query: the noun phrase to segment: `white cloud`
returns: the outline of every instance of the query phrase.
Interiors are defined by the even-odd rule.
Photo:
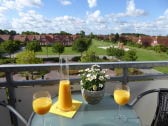
[[[97,0],[87,0],[90,8],[95,7],[97,4]]]
[[[86,14],[87,14],[86,22],[88,29],[92,30],[89,32],[96,32],[98,35],[98,33],[107,32],[108,31],[107,28],[107,21],[105,17],[103,16],[101,16],[101,11],[99,10],[97,10],[91,13],[87,12]]]
[[[168,36],[168,9],[166,10],[165,10],[164,14],[158,17],[158,20],[157,18],[155,22],[154,20],[154,24],[156,25],[152,26],[157,30],[156,33],[158,31],[157,35],[159,32],[163,34],[167,34]]]
[[[40,0],[15,0],[15,2],[18,7],[18,8],[31,7],[40,7],[42,5],[42,1]]]
[[[164,13],[164,15],[168,15],[168,9],[166,9]]]
[[[0,4],[0,10],[4,9],[3,10],[13,9],[20,10],[26,7],[38,7],[42,5],[42,1],[40,0],[13,0],[15,1],[7,0],[3,0]]]
[[[31,10],[26,13],[20,12],[19,14],[19,18],[14,18],[12,21],[12,26],[14,30],[15,28],[15,30],[20,32],[23,31],[31,30],[32,31],[39,31],[44,32],[47,27],[48,27],[50,23],[45,21],[47,20],[41,15],[36,13],[35,11]]]
[[[59,1],[61,4],[66,6],[67,5],[73,4],[70,2],[72,1],[66,0],[59,0]]]
[[[86,19],[76,18],[78,17],[66,16],[56,17],[52,19],[48,19],[42,15],[32,10],[29,11],[25,13],[21,12],[20,12],[18,18],[13,19],[12,24],[12,28],[18,32],[26,31],[28,30],[35,31],[41,33],[54,33],[62,31],[64,31],[75,34],[76,33],[82,31],[80,30],[84,30],[87,33],[93,32],[96,33],[108,32],[106,23],[101,15],[101,12],[98,10],[92,13],[88,13]]]
[[[34,31],[41,33],[52,33],[56,32],[65,31],[70,33],[74,33],[79,32],[79,31],[84,29],[85,27],[85,22],[79,18],[68,16],[57,17],[53,19],[48,19],[42,15],[41,15],[36,12],[32,10],[31,10],[26,13],[20,12],[19,14],[19,18],[17,18],[13,19],[12,24],[13,29],[19,32],[25,31],[29,30]]]
[[[100,23],[104,23],[105,21],[103,16],[101,16],[101,14],[100,10],[97,10],[92,13],[87,12],[87,21],[86,22]]]
[[[144,10],[139,9],[138,10],[135,6],[134,0],[129,0],[127,4],[126,11],[126,13],[125,14],[129,16],[138,16],[145,15],[146,14]]]
[[[0,25],[1,23],[0,28],[12,29],[11,21],[8,20],[10,19],[7,19],[7,13],[8,11],[19,10],[18,12],[22,11],[25,7],[38,7],[42,5],[42,0],[1,0],[0,3]]]
[[[107,15],[110,17],[111,17],[112,20],[116,19],[115,20],[118,18],[127,17],[133,17],[144,16],[148,14],[143,10],[141,9],[137,9],[135,5],[134,0],[130,0],[127,2],[126,11],[124,12],[113,14]]]
[[[10,23],[4,15],[0,13],[0,29],[11,29],[11,24]]]
[[[127,5],[126,7],[126,11],[121,13],[115,13],[108,15],[102,15],[101,11],[100,10],[96,10],[92,12],[87,12],[86,15],[81,18],[70,16],[66,16],[66,15],[49,19],[43,15],[40,14],[33,10],[30,10],[26,12],[24,8],[27,7],[38,7],[42,5],[42,4],[41,0],[25,0],[25,4],[22,0],[17,0],[13,1],[9,0],[1,0],[0,7],[0,28],[2,29],[15,30],[18,32],[26,31],[29,30],[41,33],[54,33],[62,31],[65,31],[71,33],[75,33],[79,32],[83,29],[88,35],[91,31],[95,34],[108,34],[112,33],[135,32],[149,34],[156,34],[161,33],[167,35],[166,31],[168,31],[168,9],[159,17],[155,20],[150,22],[130,21],[128,17],[145,15],[145,11],[140,9],[137,9],[135,6],[134,0],[130,0]],[[10,10],[13,9],[19,9],[18,13],[18,17],[13,18],[12,21],[9,22],[6,15],[5,16],[6,11]],[[65,2],[66,1],[72,3],[68,0],[61,0]],[[16,1],[19,2],[16,6]]]
[[[57,17],[50,19],[49,19],[38,13],[32,10],[29,11],[25,13],[21,12],[20,12],[18,18],[13,19],[12,24],[12,28],[18,32],[26,31],[28,30],[35,31],[41,33],[54,33],[62,31],[64,31],[75,34],[76,33],[82,30],[84,30],[88,35],[91,31],[92,32],[96,34],[106,34],[118,32],[122,32],[123,31],[128,32],[135,29],[132,28],[134,28],[132,23],[117,21],[119,20],[111,21],[107,19],[110,17],[101,15],[101,11],[99,10],[97,10],[93,12],[87,12],[86,14],[86,18],[80,18],[69,16],[65,16]]]
[[[52,26],[54,30],[54,32],[66,31],[72,33],[76,33],[80,31],[85,29],[86,26],[85,21],[79,18],[74,17],[70,16],[64,16],[60,17],[53,18],[55,19],[53,20],[52,21]]]

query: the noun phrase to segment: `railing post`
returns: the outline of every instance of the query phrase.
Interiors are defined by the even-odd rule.
[[[15,96],[14,87],[12,85],[13,81],[12,74],[11,72],[5,72],[6,74],[6,80],[8,84],[7,89],[8,104],[14,107],[15,109],[15,103],[16,99]],[[17,118],[14,114],[10,112],[11,120],[11,121],[14,126],[18,126],[18,123]]]
[[[122,84],[127,84],[128,80],[128,69],[129,68],[125,67],[123,69],[123,75]]]

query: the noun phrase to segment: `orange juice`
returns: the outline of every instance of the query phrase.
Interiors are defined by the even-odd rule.
[[[33,101],[33,109],[36,113],[41,115],[44,114],[45,114],[49,111],[52,104],[52,102],[50,98],[46,97],[42,97],[38,98],[34,100]]]
[[[64,111],[67,111],[71,109],[72,107],[72,100],[70,86],[70,81],[68,80],[61,80],[59,85],[59,89],[58,104],[58,108]]]
[[[121,105],[125,105],[127,102],[128,104],[128,102],[130,98],[130,92],[126,90],[118,89],[114,91],[114,100],[115,100],[117,104]]]

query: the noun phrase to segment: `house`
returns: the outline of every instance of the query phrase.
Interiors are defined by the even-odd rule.
[[[47,35],[45,35],[46,40],[45,38],[47,44],[50,45],[52,45],[54,41],[53,40],[54,36],[53,38],[53,35],[49,34]]]
[[[158,37],[156,36],[154,37],[153,38],[153,43],[152,41],[151,46],[155,46],[158,45]]]
[[[2,41],[11,40],[11,35],[0,35],[1,42]]]
[[[24,35],[14,35],[12,39],[16,41],[24,42],[27,41],[26,37],[28,36]]]
[[[40,35],[40,45],[48,45],[46,38],[46,35]]]
[[[141,41],[143,46],[148,47],[146,46],[151,46],[152,41],[153,43],[153,38],[150,36],[141,36]]]
[[[163,45],[167,47],[168,47],[168,37],[160,36],[158,36],[157,39],[158,44]]]

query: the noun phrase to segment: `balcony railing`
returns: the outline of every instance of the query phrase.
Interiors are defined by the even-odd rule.
[[[14,80],[13,77],[13,73],[21,72],[25,71],[29,71],[50,70],[58,70],[60,69],[60,65],[59,63],[56,63],[52,64],[35,64],[21,65],[23,64],[17,65],[0,65],[0,72],[4,72],[6,80],[2,82],[1,80],[0,85],[0,87],[3,87],[7,89],[8,93],[8,100],[7,100],[9,104],[15,107],[16,101],[15,93],[15,88],[24,86],[47,85],[51,85],[58,84],[59,80],[59,78],[52,79],[48,80],[44,79],[36,80]],[[168,66],[168,61],[145,61],[141,62],[107,62],[79,63],[72,63],[64,64],[63,62],[62,66],[69,65],[69,69],[76,70],[78,70],[86,68],[91,66],[92,65],[97,64],[101,66],[102,68],[107,69],[121,68],[122,70],[122,75],[120,76],[110,76],[110,80],[108,81],[119,81],[123,83],[124,84],[126,84],[131,81],[142,80],[154,79],[156,78],[167,77],[168,75],[168,74],[158,73],[159,74],[154,73],[137,75],[129,75],[128,73],[128,69],[131,68],[136,68],[147,69],[155,67],[166,66]],[[75,83],[79,83],[80,78],[78,77],[72,78],[74,77],[70,77],[70,78],[72,85]],[[17,125],[17,123],[18,122],[14,121],[14,125]],[[14,119],[12,120],[15,120],[15,117],[13,117]]]

